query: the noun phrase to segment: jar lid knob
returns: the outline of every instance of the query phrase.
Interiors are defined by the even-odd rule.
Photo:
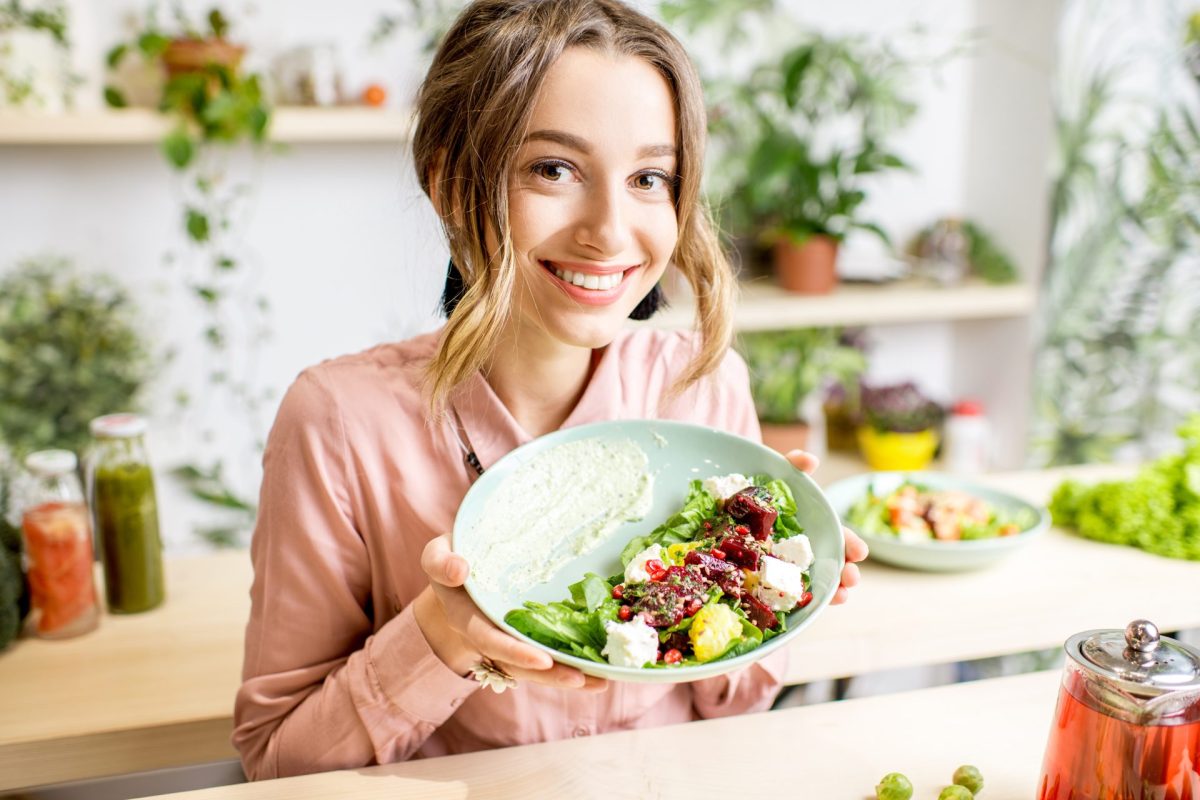
[[[1125,629],[1125,638],[1129,651],[1128,655],[1140,660],[1147,654],[1153,653],[1159,644],[1159,629],[1150,620],[1138,619],[1129,623]]]

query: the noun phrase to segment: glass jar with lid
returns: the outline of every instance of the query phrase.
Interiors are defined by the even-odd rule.
[[[1200,651],[1164,635],[1148,620],[1135,620],[1122,630],[1090,630],[1072,636],[1066,643],[1067,659],[1038,789],[1038,800],[1124,800],[1128,798],[1163,800],[1200,798],[1200,674]]]
[[[94,419],[89,426],[95,441],[89,461],[91,497],[101,558],[104,568],[106,600],[111,613],[138,613],[157,607],[165,598],[162,552],[154,478],[145,447],[146,420],[134,414],[113,414]]]
[[[62,450],[45,450],[30,454],[23,463],[33,479],[22,493],[22,528],[25,566],[29,580],[31,606],[27,624],[30,633],[41,638],[66,638],[88,632],[98,626],[99,614],[94,578],[94,559],[91,528],[81,487],[76,474],[77,460],[73,452]]]

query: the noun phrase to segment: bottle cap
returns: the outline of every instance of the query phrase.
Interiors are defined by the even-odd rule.
[[[52,449],[34,452],[28,455],[24,462],[26,468],[31,472],[41,477],[52,477],[72,472],[77,468],[77,456],[71,451],[59,449]]]
[[[130,438],[143,435],[147,429],[147,424],[145,418],[135,414],[127,413],[120,413],[98,417],[92,420],[89,427],[92,435],[97,438]]]
[[[958,401],[952,408],[952,414],[958,416],[984,416],[984,407],[979,401],[967,399]]]

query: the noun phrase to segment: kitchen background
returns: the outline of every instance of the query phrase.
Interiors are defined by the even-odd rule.
[[[893,245],[863,231],[850,232],[840,251],[842,278],[880,278],[916,262],[918,278],[821,298],[748,292],[739,319],[743,329],[851,325],[850,337],[829,333],[743,342],[759,377],[788,352],[805,352],[833,374],[857,375],[844,343],[866,347],[865,383],[875,386],[907,382],[946,407],[967,397],[981,400],[991,425],[992,467],[1150,456],[1170,445],[1175,427],[1200,394],[1200,268],[1197,264],[1197,82],[1187,22],[1196,5],[1177,1],[866,0],[837,4],[682,0],[641,5],[672,20],[714,87],[713,189],[728,199],[726,220],[757,287],[775,285],[759,247],[769,223],[802,231],[812,220],[779,219],[764,178],[746,175],[749,156],[766,122],[751,123],[728,86],[756,86],[759,102],[802,45],[841,43],[879,74],[862,126],[844,120],[814,137],[826,146],[878,124],[878,156],[895,156],[910,169],[881,168],[861,181],[866,201],[849,218],[878,223]],[[79,411],[141,383],[142,391],[126,403],[150,415],[152,457],[161,476],[185,468],[158,489],[168,551],[179,553],[247,540],[261,446],[280,396],[300,369],[319,360],[433,329],[447,255],[436,222],[413,177],[405,143],[411,97],[428,58],[428,43],[459,4],[448,0],[223,5],[229,40],[246,45],[241,77],[259,74],[275,111],[262,147],[200,147],[183,170],[171,165],[192,151],[153,110],[113,117],[111,103],[154,106],[162,89],[141,65],[140,50],[155,51],[154,32],[177,33],[177,13],[206,28],[211,2],[159,3],[155,29],[142,2],[74,0],[63,3],[9,0],[0,10],[0,104],[32,114],[0,116],[0,277],[0,324],[26,331],[40,320],[29,263],[66,265],[85,276],[109,276],[126,290],[145,359],[120,356],[111,380],[11,341],[0,344],[2,438],[17,452],[64,437],[47,409],[58,400]],[[956,283],[918,243],[919,258],[898,259],[922,231],[962,239],[965,220],[989,247],[967,282],[929,293],[936,279]],[[785,411],[815,417],[818,377],[782,388]],[[39,370],[57,374],[59,396],[31,406],[23,390]],[[252,90],[228,116],[236,130],[255,131],[257,107]],[[289,114],[284,100],[326,103],[340,104],[319,117]],[[309,76],[300,97],[285,97],[276,78],[287,70]],[[771,381],[758,388],[765,421],[773,420]],[[85,352],[97,342],[80,329],[75,346]]]

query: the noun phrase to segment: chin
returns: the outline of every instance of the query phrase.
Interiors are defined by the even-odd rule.
[[[596,349],[606,347],[617,337],[623,328],[629,312],[623,314],[609,313],[601,315],[586,313],[555,314],[552,318],[543,318],[542,325],[553,337],[567,344],[581,348]]]

